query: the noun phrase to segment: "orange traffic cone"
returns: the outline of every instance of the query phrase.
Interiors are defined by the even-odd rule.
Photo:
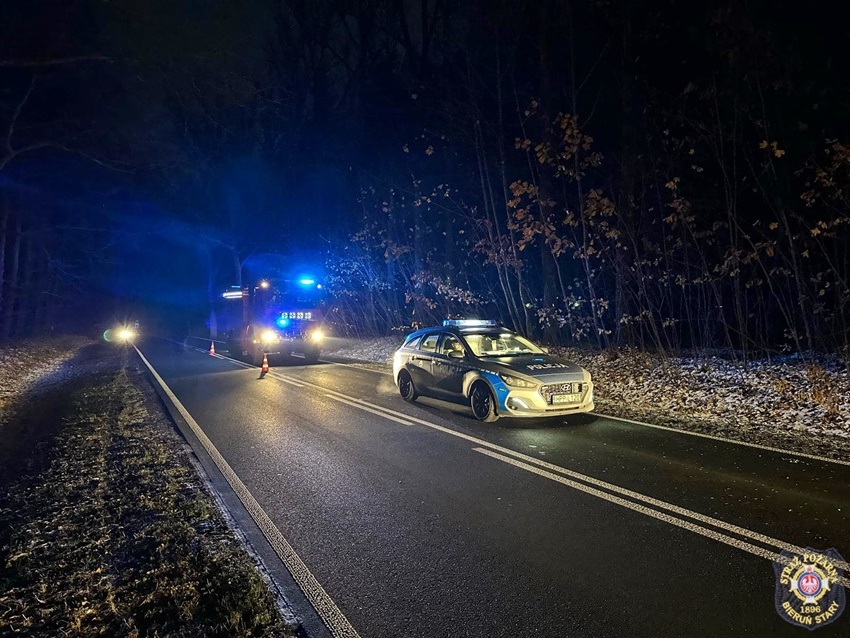
[[[262,362],[261,373],[264,374],[269,372],[269,365],[268,358],[266,353],[264,353]]]
[[[215,355],[216,354],[214,345],[214,341],[211,341],[211,345],[209,350],[209,354],[211,355]]]

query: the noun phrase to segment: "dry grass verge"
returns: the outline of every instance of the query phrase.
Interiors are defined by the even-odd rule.
[[[12,487],[2,503],[0,529],[5,529],[0,551],[0,634],[39,636],[277,636],[292,634],[281,618],[267,585],[228,527],[185,457],[183,443],[161,418],[150,415],[139,390],[124,371],[102,376],[75,390],[69,413],[55,416],[65,423],[55,442],[49,465],[42,473]]]

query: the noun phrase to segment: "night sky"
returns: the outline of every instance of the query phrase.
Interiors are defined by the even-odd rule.
[[[850,316],[847,197],[850,180],[840,144],[848,139],[847,26],[816,4],[581,1],[571,2],[245,1],[139,0],[52,2],[5,1],[0,8],[0,139],[0,205],[3,211],[3,337],[78,322],[108,322],[119,316],[140,315],[178,332],[203,322],[214,294],[239,280],[278,275],[279,264],[324,273],[340,333],[383,332],[455,316],[491,316],[543,340],[652,347],[725,347],[742,350],[846,349]]]

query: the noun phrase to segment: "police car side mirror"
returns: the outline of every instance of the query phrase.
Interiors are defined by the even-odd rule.
[[[465,358],[465,354],[464,353],[460,351],[453,350],[448,352],[448,357],[454,359],[461,359]]]

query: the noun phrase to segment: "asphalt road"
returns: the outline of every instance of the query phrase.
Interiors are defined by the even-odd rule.
[[[591,416],[553,422],[502,421],[480,424],[461,406],[426,399],[410,406],[400,399],[389,375],[333,363],[276,367],[262,380],[257,370],[165,341],[149,340],[138,347],[222,454],[361,637],[672,636],[802,636],[806,631],[785,623],[774,610],[775,579],[770,556],[786,544],[822,549],[833,547],[850,559],[850,467]],[[817,632],[823,636],[850,635],[850,610],[836,623]]]

